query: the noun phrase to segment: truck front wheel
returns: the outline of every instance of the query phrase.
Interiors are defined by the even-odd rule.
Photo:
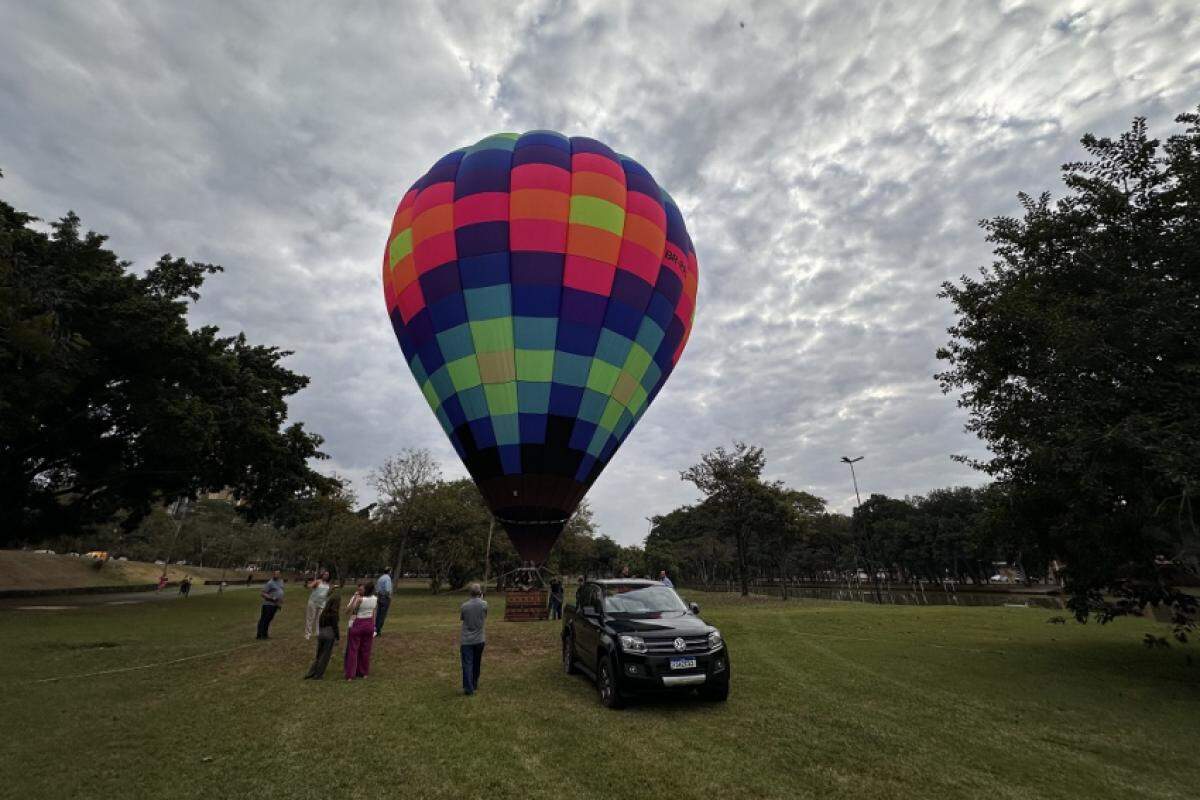
[[[615,667],[611,655],[599,659],[597,674],[597,687],[602,704],[611,709],[619,709],[625,706],[617,687]]]
[[[706,686],[702,688],[701,693],[702,698],[709,701],[722,702],[728,700],[729,690],[729,682],[723,682]]]

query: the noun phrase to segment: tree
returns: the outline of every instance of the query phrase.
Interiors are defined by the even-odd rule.
[[[693,506],[683,506],[663,515],[651,518],[651,530],[645,542],[645,556],[649,572],[654,576],[661,570],[667,570],[676,580],[686,582],[697,581],[710,588],[717,580],[736,573],[736,551],[724,537],[712,507],[704,503]]]
[[[387,541],[381,526],[371,519],[365,510],[356,510],[357,498],[347,482],[335,476],[330,485],[296,500],[287,521],[288,560],[309,570],[328,567],[336,576],[345,577],[378,571],[387,551]]]
[[[482,575],[487,536],[491,515],[474,483],[469,478],[440,483],[414,496],[411,510],[414,527],[411,541],[421,562],[429,572],[431,590],[436,593],[445,584],[452,589],[460,588],[471,578]]]
[[[308,466],[309,459],[320,458],[320,438],[296,423],[285,428],[288,398],[306,385],[308,379],[281,366],[288,353],[273,347],[252,345],[241,335],[222,337],[214,326],[190,330],[186,318],[188,300],[196,300],[205,278],[222,268],[166,255],[140,277],[104,245],[105,236],[83,231],[73,212],[54,224],[49,235],[30,226],[37,219],[0,201],[0,543],[9,544],[75,532],[119,518],[129,531],[158,503],[230,486],[240,502],[237,508],[250,519],[269,518],[297,493],[325,480]]]
[[[1104,620],[1162,602],[1174,607],[1180,638],[1195,621],[1196,599],[1171,587],[1157,561],[1161,558],[1194,572],[1199,568],[1196,498],[1200,485],[1200,268],[1200,113],[1177,116],[1186,128],[1163,143],[1150,138],[1141,117],[1117,140],[1086,135],[1081,141],[1091,160],[1063,165],[1067,196],[1057,202],[1020,194],[1023,218],[999,217],[982,222],[997,258],[980,276],[944,284],[942,294],[959,315],[938,355],[948,366],[937,378],[945,392],[957,391],[970,416],[967,428],[988,442],[992,457],[974,464],[1005,484],[1014,515],[1042,538],[1038,545],[1067,562],[1067,586],[1079,619],[1094,611]],[[1116,593],[1117,603],[1105,600],[1105,592]]]
[[[786,600],[788,595],[788,583],[798,565],[803,544],[813,533],[815,521],[824,515],[826,501],[809,493],[785,488],[781,483],[763,484],[766,491],[761,515],[757,521],[764,533],[761,556],[763,570],[780,578],[782,598]]]
[[[835,513],[821,513],[808,518],[804,534],[794,556],[794,568],[808,580],[827,581],[840,579],[858,566],[855,546],[851,534],[851,520],[844,515]]]
[[[717,529],[733,541],[737,560],[737,569],[743,596],[748,595],[751,560],[752,539],[757,527],[751,512],[761,512],[763,500],[761,474],[765,464],[765,456],[762,448],[735,441],[732,452],[720,446],[702,455],[699,463],[681,472],[681,478],[694,484],[705,497],[704,504],[716,519]]]
[[[414,515],[414,502],[420,494],[432,490],[441,480],[440,468],[428,449],[405,448],[395,456],[388,459],[377,469],[371,472],[368,479],[379,496],[379,509],[377,515],[391,542],[389,562],[395,565],[395,575],[403,575],[402,569],[405,552],[416,522]]]
[[[582,575],[588,574],[595,559],[596,550],[594,514],[585,498],[568,521],[548,561],[552,572]],[[520,561],[510,544],[507,549],[513,554],[510,559],[501,564],[497,563],[493,554],[493,568],[497,576],[520,566]],[[502,537],[507,544],[507,536]]]

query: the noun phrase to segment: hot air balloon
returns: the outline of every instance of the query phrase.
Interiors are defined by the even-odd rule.
[[[698,261],[678,207],[644,167],[593,139],[537,130],[525,134],[499,133],[443,156],[405,194],[396,209],[383,262],[383,285],[388,313],[404,356],[421,390],[494,515],[504,527],[522,560],[543,563],[571,514],[663,386],[682,353],[691,329],[698,285]]]

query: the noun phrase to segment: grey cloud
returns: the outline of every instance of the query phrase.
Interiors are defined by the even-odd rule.
[[[1016,191],[1058,190],[1058,165],[1077,156],[1079,134],[1120,132],[1137,113],[1162,131],[1173,114],[1193,106],[1200,86],[1200,21],[1191,3],[1110,2],[1102,5],[953,2],[903,3],[620,3],[567,0],[500,5],[419,3],[349,10],[334,4],[244,5],[24,3],[0,0],[0,160],[5,198],[46,217],[74,208],[122,254],[145,265],[165,251],[224,264],[192,318],[296,351],[289,363],[314,381],[293,403],[293,414],[327,437],[328,467],[352,479],[368,502],[367,471],[402,446],[429,446],[453,475],[463,474],[402,361],[384,312],[378,273],[392,212],[403,192],[440,154],[497,130],[547,127],[598,138],[642,162],[683,207],[702,265],[696,329],[675,374],[590,494],[603,530],[628,543],[642,539],[646,517],[695,498],[677,474],[708,448],[740,438],[767,446],[770,474],[849,510],[854,495],[839,456],[863,454],[862,489],[900,495],[982,478],[948,456],[984,452],[962,429],[964,416],[931,380],[951,310],[935,296],[941,281],[974,271],[991,259],[976,220],[1016,210]]]

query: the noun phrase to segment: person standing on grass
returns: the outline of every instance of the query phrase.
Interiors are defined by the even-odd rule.
[[[318,618],[318,641],[316,654],[313,662],[304,679],[323,679],[326,670],[335,644],[339,639],[338,623],[340,598],[335,594],[329,594],[324,606],[320,611]]]
[[[352,607],[355,603],[355,600],[362,597],[366,581],[361,579],[357,581],[355,590],[345,608],[345,610],[349,615]],[[349,630],[354,618],[351,614],[347,624],[347,629],[348,635],[344,655],[344,661],[349,658],[350,645]]]
[[[375,623],[374,635],[380,637],[390,605],[393,590],[393,582],[391,574],[391,568],[385,568],[375,583],[375,593],[378,602]]]
[[[263,600],[259,619],[256,639],[261,640],[269,639],[269,626],[282,605],[284,594],[284,589],[280,571],[276,569],[272,574],[272,578],[266,583],[260,594]]]
[[[460,606],[460,618],[462,622],[460,641],[460,653],[463,677],[463,689],[465,695],[473,695],[478,687],[480,676],[482,655],[485,644],[485,624],[488,605],[482,597],[483,593],[481,585],[477,582],[472,582],[469,587],[470,598]]]
[[[348,647],[345,661],[344,672],[346,680],[361,679],[369,676],[370,659],[375,629],[375,616],[378,604],[378,600],[374,593],[375,589],[374,581],[367,581],[363,586],[361,594],[357,594],[350,600],[351,623],[348,630]]]
[[[550,595],[549,599],[550,607],[550,616],[551,620],[557,620],[562,618],[562,612],[564,596],[564,588],[561,580],[557,576],[550,581]]]
[[[305,639],[309,640],[318,629],[318,619],[326,605],[331,589],[330,574],[328,570],[324,570],[316,577],[307,583],[307,587],[312,590],[306,606],[305,621]]]

